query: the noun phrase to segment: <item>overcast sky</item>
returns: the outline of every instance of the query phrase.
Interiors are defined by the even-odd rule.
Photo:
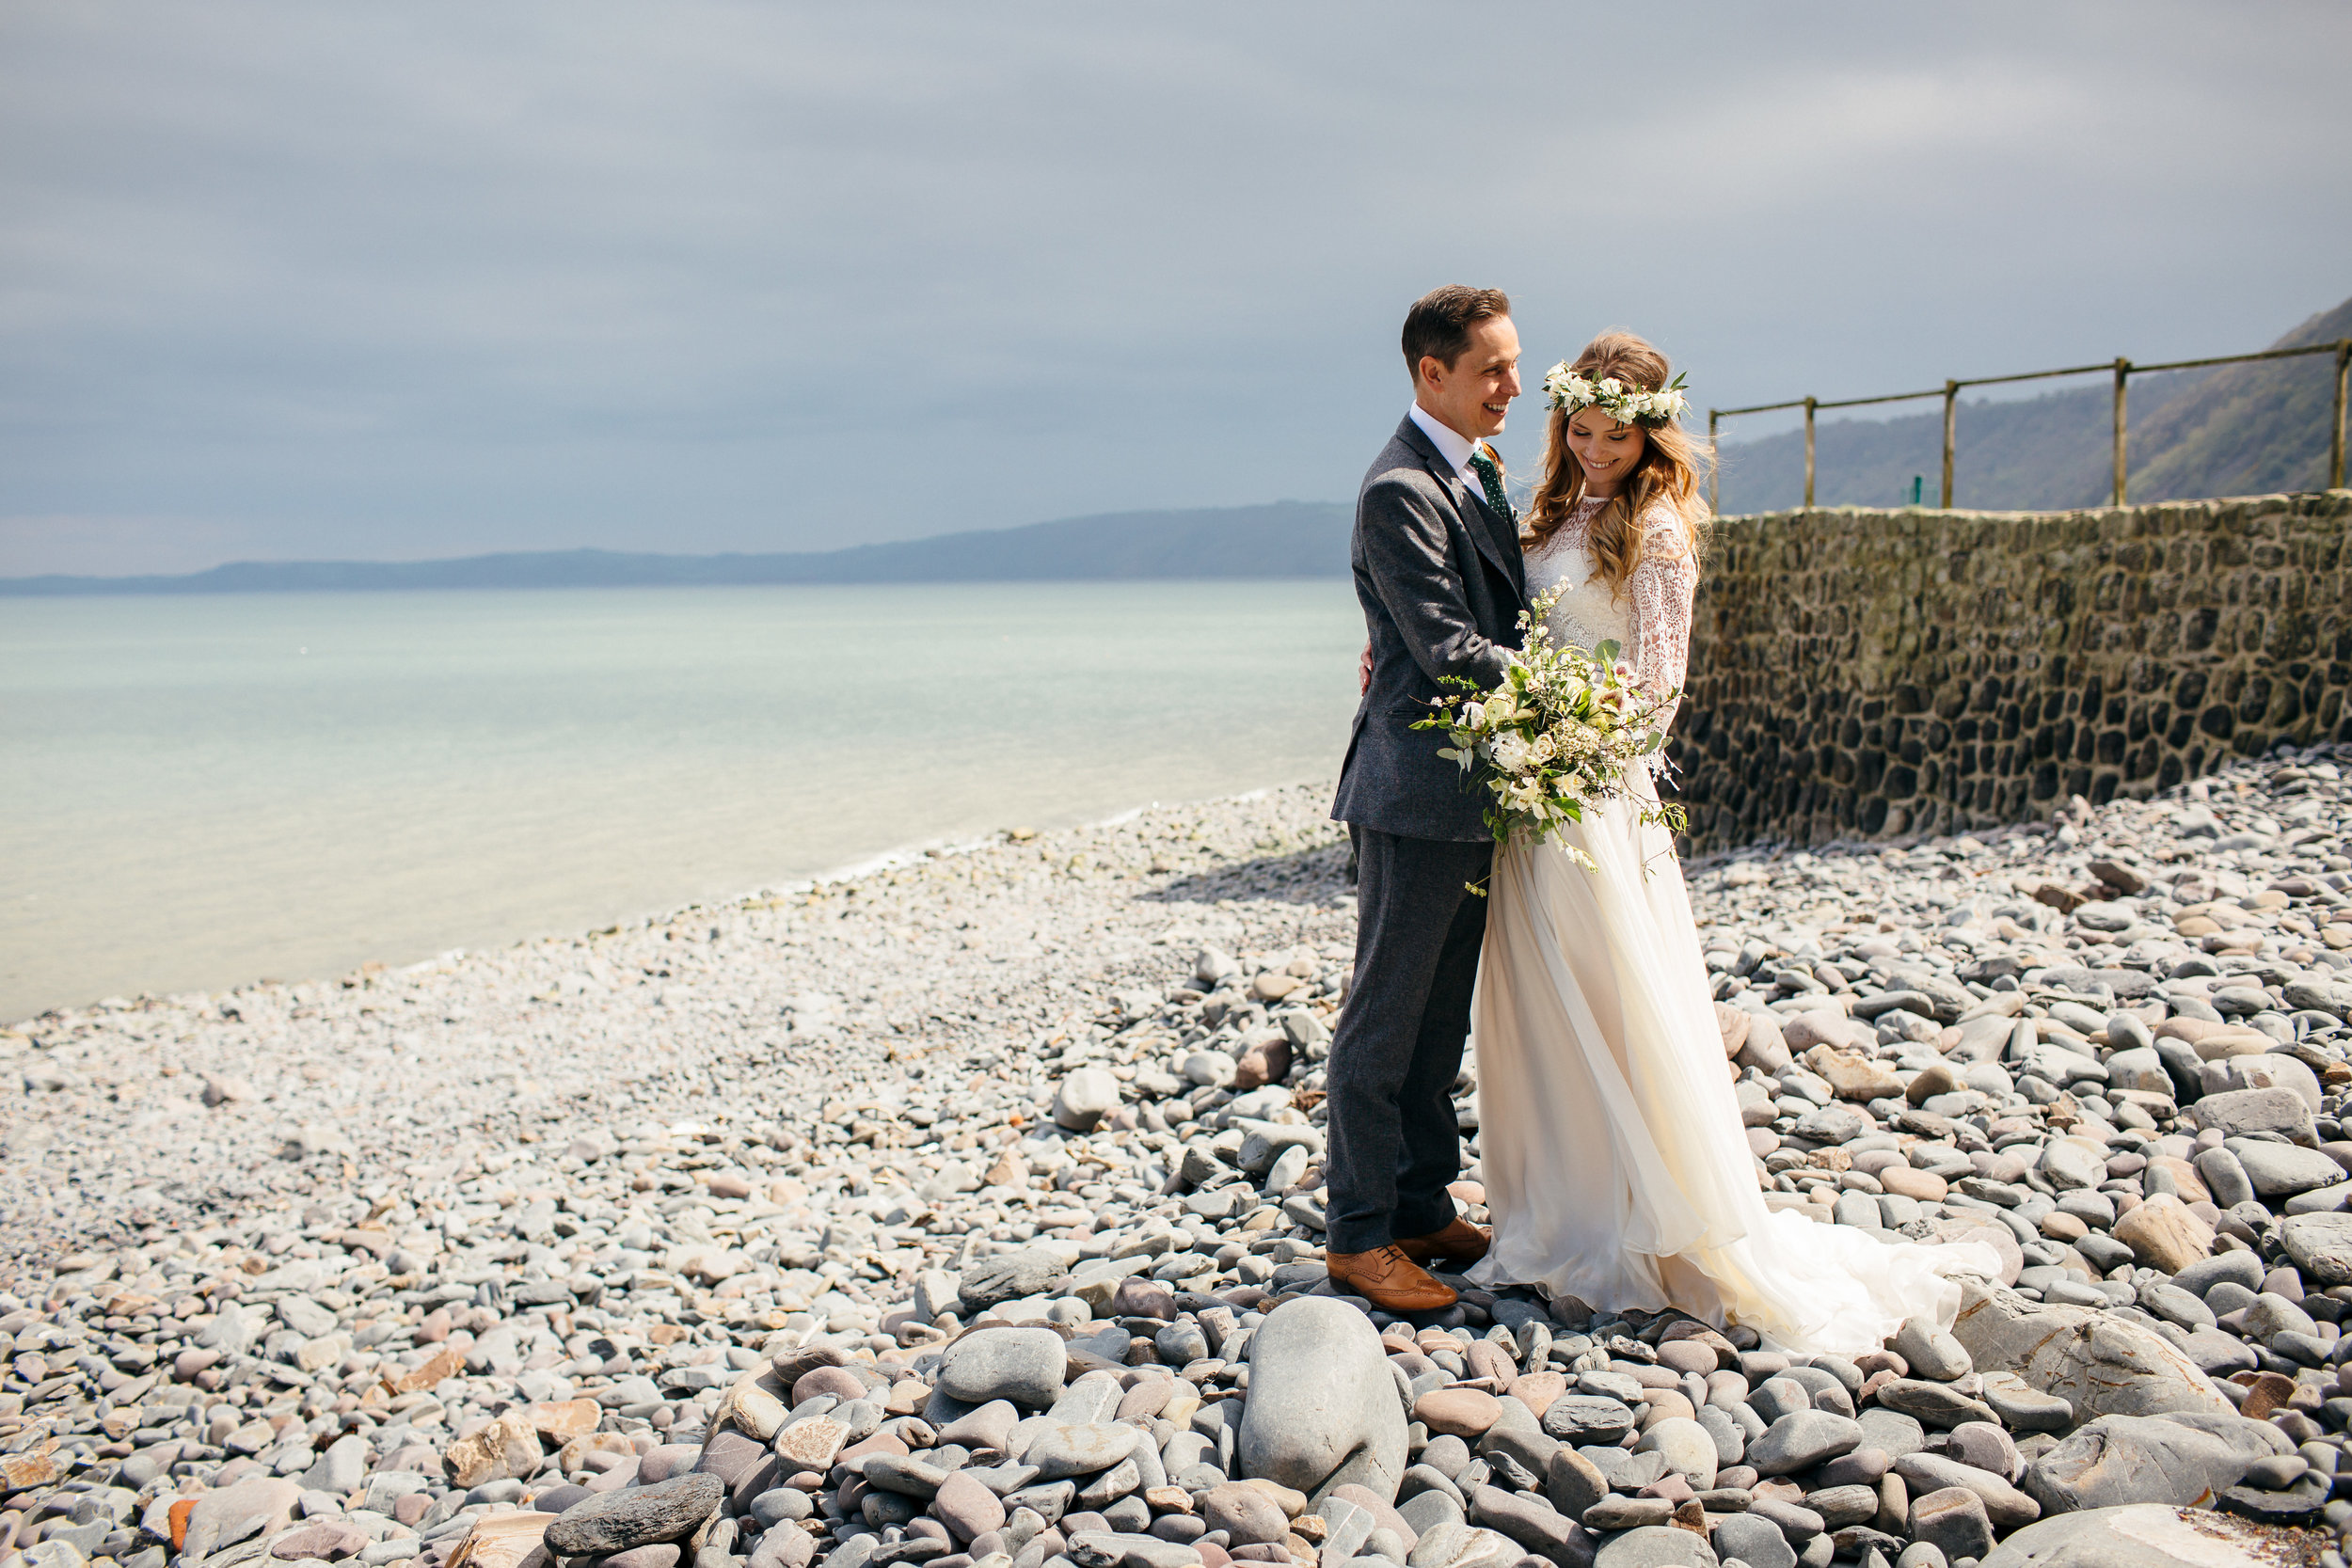
[[[1600,326],[1629,325],[1669,350],[1704,405],[1885,391],[2126,354],[2144,359],[2251,349],[2352,293],[2352,8],[2315,3],[1724,4],[1101,4],[309,3],[11,0],[0,8],[0,574],[191,570],[232,558],[421,558],[505,548],[801,549],[1125,509],[1346,498],[1409,397],[1395,336],[1409,299],[1446,280],[1509,288],[1534,379]],[[1515,467],[1532,464],[1541,420],[1529,397],[1502,445]]]

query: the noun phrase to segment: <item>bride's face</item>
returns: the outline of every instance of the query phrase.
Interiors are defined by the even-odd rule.
[[[1586,476],[1588,492],[1597,496],[1612,497],[1639,463],[1645,448],[1645,433],[1636,424],[1621,424],[1597,408],[1579,409],[1567,421],[1565,439]]]

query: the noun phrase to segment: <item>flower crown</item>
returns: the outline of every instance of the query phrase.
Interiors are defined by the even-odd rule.
[[[1630,388],[1613,376],[1590,381],[1563,362],[1548,372],[1543,383],[1551,407],[1572,413],[1586,407],[1597,407],[1620,424],[1637,424],[1648,430],[1662,427],[1685,412],[1689,404],[1681,389],[1685,379],[1680,373],[1665,388],[1656,390]]]

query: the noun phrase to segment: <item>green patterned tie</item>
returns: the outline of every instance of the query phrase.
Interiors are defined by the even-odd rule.
[[[1500,466],[1484,445],[1475,450],[1470,459],[1470,466],[1479,476],[1486,502],[1498,517],[1506,522],[1516,523],[1516,514],[1506,499]]]

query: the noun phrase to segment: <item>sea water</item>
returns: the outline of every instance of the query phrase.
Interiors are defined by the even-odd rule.
[[[1208,798],[1334,772],[1344,749],[1363,627],[1350,584],[1334,581],[1079,583],[91,597],[0,601],[0,1021],[101,999],[316,977],[600,925],[820,875],[902,847],[1100,818],[1137,805]]]

